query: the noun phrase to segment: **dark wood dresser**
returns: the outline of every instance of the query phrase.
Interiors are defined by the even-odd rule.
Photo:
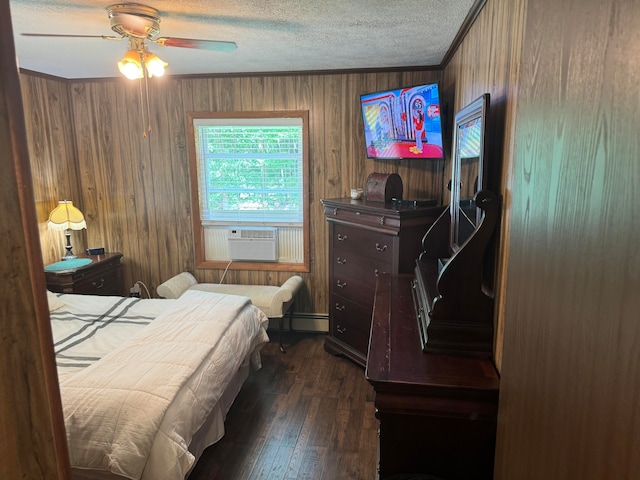
[[[410,273],[415,267],[415,260],[422,250],[421,239],[442,212],[444,207],[423,207],[345,198],[321,200],[329,227],[329,293],[330,297],[329,312],[329,333],[325,342],[325,350],[333,354],[342,354],[363,366],[366,362],[377,275],[383,272],[394,273]]]
[[[78,259],[91,259],[90,263],[79,267],[66,269],[45,270],[47,289],[56,293],[90,294],[95,295],[111,295],[120,296],[125,294],[124,282],[123,278],[122,253],[115,252],[100,255],[84,256],[79,256]],[[63,261],[52,265],[63,265]]]
[[[413,298],[414,276],[381,274],[378,279],[371,331],[371,339],[365,375],[375,390],[376,415],[380,421],[379,440],[379,479],[402,474],[428,474],[448,480],[489,480],[493,478],[493,469],[499,390],[499,377],[491,360],[486,358],[423,352]]]

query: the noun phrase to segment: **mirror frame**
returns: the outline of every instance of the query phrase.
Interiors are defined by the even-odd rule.
[[[472,121],[481,119],[480,132],[480,141],[478,165],[478,176],[474,191],[474,198],[476,193],[486,188],[486,174],[485,135],[487,116],[491,94],[485,93],[458,111],[455,116],[453,132],[451,189],[450,214],[451,218],[450,229],[450,248],[453,253],[457,252],[461,247],[459,239],[461,200],[461,161],[459,144],[460,138],[459,132],[462,127]],[[481,221],[482,211],[476,205],[475,228],[477,229]],[[471,199],[472,204],[475,204],[475,199]]]

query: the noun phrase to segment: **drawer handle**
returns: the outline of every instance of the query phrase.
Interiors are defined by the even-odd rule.
[[[339,325],[337,325],[336,328],[337,332],[341,334],[344,334],[346,331],[346,327],[342,327]]]
[[[345,258],[337,257],[337,263],[341,265],[343,265],[347,263],[347,259]]]
[[[346,307],[347,306],[341,305],[338,303],[336,303],[335,308],[336,310],[340,311],[344,311]]]
[[[344,235],[344,236],[340,234],[337,235],[337,240],[339,241],[343,241],[347,240],[347,235]]]
[[[379,275],[379,271],[380,270],[376,269],[374,271],[375,276],[378,276]]]
[[[347,286],[347,282],[341,282],[340,280],[336,280],[338,281],[336,282],[338,287],[341,288],[345,288]]]
[[[99,284],[95,282],[92,282],[92,286],[97,290],[97,289],[101,289],[104,285],[104,280],[105,279],[101,278]]]
[[[382,252],[383,252],[387,249],[387,245],[386,244],[382,246],[380,246],[377,242],[376,244],[376,250]]]
[[[337,207],[336,209],[335,207],[333,210],[333,215],[337,215],[338,211]]]
[[[380,225],[384,225],[385,220],[385,216],[381,216],[380,219]]]

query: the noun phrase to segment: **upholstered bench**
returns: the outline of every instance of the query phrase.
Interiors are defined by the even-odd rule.
[[[283,322],[285,314],[289,312],[289,328],[291,332],[293,317],[295,296],[303,284],[302,278],[296,275],[289,278],[280,286],[200,283],[189,272],[183,272],[166,281],[157,287],[157,294],[164,298],[178,298],[185,290],[197,290],[244,296],[249,297],[254,305],[264,312],[268,318],[278,319],[279,325],[279,343],[280,349],[284,354],[285,350],[282,341]]]

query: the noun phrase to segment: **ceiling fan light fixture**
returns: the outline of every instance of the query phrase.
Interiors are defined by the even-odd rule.
[[[145,65],[150,78],[154,76],[159,77],[163,76],[165,72],[165,68],[169,65],[165,62],[156,55],[150,52],[145,54]]]
[[[129,50],[122,59],[118,63],[119,72],[129,79],[133,80],[140,79],[144,77],[144,73],[143,68],[140,61],[140,56],[138,52],[134,50]]]

